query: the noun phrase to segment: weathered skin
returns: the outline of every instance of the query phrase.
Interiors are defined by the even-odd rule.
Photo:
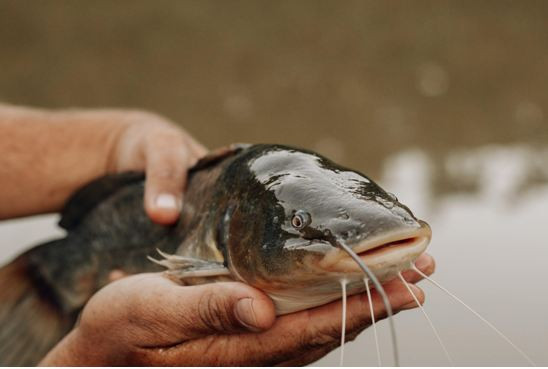
[[[92,294],[109,282],[109,275],[116,269],[128,274],[165,270],[146,258],[157,255],[156,249],[168,254],[160,263],[168,267],[170,277],[185,283],[198,283],[226,279],[239,280],[263,290],[275,300],[278,315],[323,304],[340,297],[340,279],[344,277],[350,282],[348,289],[351,294],[363,291],[363,274],[350,258],[336,246],[337,241],[347,243],[362,257],[381,281],[391,279],[423,252],[430,238],[430,230],[425,223],[417,220],[407,208],[365,176],[337,165],[314,153],[279,145],[254,145],[221,150],[200,161],[189,173],[184,205],[179,222],[173,227],[164,227],[152,223],[143,211],[142,202],[144,186],[143,175],[138,173],[116,175],[97,180],[78,192],[67,205],[60,224],[68,230],[66,238],[38,246],[22,255],[6,267],[32,274],[35,300],[52,311],[62,311],[51,342],[34,347],[33,355],[24,355],[27,365],[37,362],[73,325],[78,313]],[[12,329],[18,329],[23,336],[36,336],[39,328],[16,320]],[[0,302],[0,321],[18,308]],[[0,357],[7,352],[8,348],[0,349]],[[400,244],[379,248],[395,241]],[[3,364],[19,362],[6,359]]]

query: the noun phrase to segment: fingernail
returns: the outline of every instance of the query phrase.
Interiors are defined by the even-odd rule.
[[[176,197],[174,195],[166,193],[165,193],[158,195],[155,200],[155,206],[158,208],[169,210],[179,210],[181,206],[180,201],[178,201]]]
[[[253,298],[244,298],[239,300],[235,306],[235,310],[234,312],[236,317],[241,324],[250,330],[254,332],[258,332],[261,330],[257,326],[256,318],[255,313],[253,309]]]

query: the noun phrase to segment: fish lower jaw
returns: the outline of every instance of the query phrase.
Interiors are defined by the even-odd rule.
[[[378,247],[360,252],[354,248],[359,256],[381,282],[394,278],[399,272],[410,268],[413,261],[425,251],[430,241],[430,236],[418,236],[387,243]],[[339,255],[332,255],[329,262],[321,266],[328,271],[334,273],[341,274],[341,276],[350,275],[363,275],[362,270],[354,260],[342,250],[337,250]]]

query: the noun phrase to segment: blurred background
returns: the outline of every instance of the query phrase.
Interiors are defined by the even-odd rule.
[[[538,363],[548,365],[548,267],[548,2],[542,1],[170,1],[108,1],[78,2],[67,0],[33,1],[0,0],[0,101],[48,108],[85,107],[130,107],[157,111],[178,123],[211,149],[234,142],[261,142],[290,144],[312,149],[374,178],[432,225],[434,237],[429,251],[438,259],[437,280],[485,315]],[[426,308],[458,365],[526,365],[522,359],[475,317],[423,282],[427,295]],[[401,313],[396,319],[404,365],[447,365],[442,352],[419,311]],[[51,215],[0,223],[0,263],[35,243],[63,233],[55,225],[57,216]],[[376,365],[372,332],[366,331],[346,347],[348,365]],[[390,363],[389,329],[384,321],[379,326],[384,362]],[[337,351],[315,365],[338,365]]]

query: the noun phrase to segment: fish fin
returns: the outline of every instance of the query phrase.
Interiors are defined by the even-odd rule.
[[[158,253],[164,258],[160,261],[149,256],[148,259],[168,269],[166,272],[169,276],[179,279],[183,279],[197,277],[227,276],[231,274],[224,264],[220,262],[206,260],[195,258],[169,254],[165,253],[157,249]]]
[[[229,156],[236,154],[242,150],[252,146],[251,144],[240,143],[236,143],[210,151],[210,152],[199,160],[191,169],[191,171],[199,170],[209,166],[213,165]]]
[[[76,192],[67,202],[62,212],[59,224],[64,229],[69,230],[73,229],[78,225],[88,212],[92,210],[102,201],[115,193],[121,188],[129,184],[141,181],[145,178],[144,173],[140,172],[125,172],[123,173],[107,175],[94,180],[89,183]]]
[[[218,267],[218,268],[190,270],[170,270],[166,272],[169,276],[174,277],[180,280],[183,280],[188,278],[205,277],[230,276],[231,274],[229,270],[225,267]]]
[[[63,314],[62,309],[57,306],[53,293],[40,280],[34,273],[26,254],[25,253],[0,269],[0,366],[35,366],[72,327],[76,319],[74,315]]]

